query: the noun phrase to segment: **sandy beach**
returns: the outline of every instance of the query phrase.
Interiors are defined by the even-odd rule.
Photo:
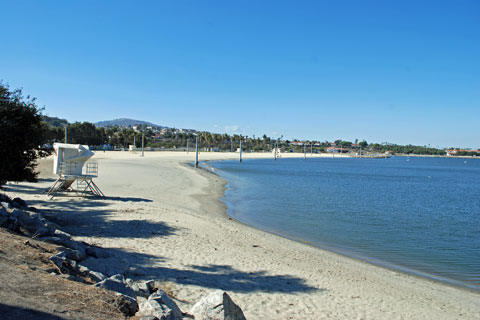
[[[140,152],[97,152],[93,159],[99,163],[99,176],[95,181],[107,197],[92,199],[59,196],[50,201],[41,192],[53,183],[55,177],[51,172],[51,159],[40,161],[40,183],[7,184],[5,191],[11,197],[21,197],[33,206],[50,209],[55,222],[77,239],[113,249],[118,257],[129,259],[131,266],[128,276],[134,279],[149,279],[162,280],[182,310],[187,311],[205,294],[215,289],[224,289],[243,310],[247,319],[480,319],[480,294],[440,283],[390,270],[316,248],[255,229],[238,222],[226,215],[224,204],[218,199],[223,195],[225,182],[217,176],[202,169],[196,169],[185,163],[194,161],[195,154],[182,152],[146,152],[143,158]],[[237,159],[239,155],[235,153],[200,153],[200,160]],[[243,153],[244,158],[272,157],[272,154],[257,154]],[[281,154],[281,157],[303,156],[303,154]]]

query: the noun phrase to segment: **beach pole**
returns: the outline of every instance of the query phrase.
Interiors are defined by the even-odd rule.
[[[313,157],[313,142],[311,142],[311,154]]]
[[[306,145],[304,142],[304,160],[306,160]]]
[[[189,137],[187,140],[187,155],[189,152]]]
[[[275,145],[274,152],[274,160],[278,159],[277,158],[277,151],[278,145],[276,142],[275,144],[274,147]]]
[[[133,151],[135,151],[136,147],[136,136],[134,133],[133,147],[134,145]]]
[[[242,140],[240,140],[240,156],[239,161],[242,162]]]
[[[142,131],[142,155],[140,156],[144,157],[144,131]]]
[[[198,136],[196,136],[196,153],[195,164],[195,168],[198,168]]]

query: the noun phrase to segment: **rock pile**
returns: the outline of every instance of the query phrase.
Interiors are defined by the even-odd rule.
[[[120,310],[127,316],[135,316],[139,319],[147,320],[175,320],[187,318],[191,319],[212,320],[222,319],[235,320],[244,320],[245,318],[241,309],[231,299],[225,291],[214,291],[200,300],[189,313],[182,312],[174,301],[160,289],[161,285],[160,281],[136,281],[125,277],[129,270],[130,266],[127,260],[114,257],[109,250],[82,242],[74,240],[71,235],[60,230],[57,225],[44,218],[37,208],[27,206],[26,202],[19,198],[11,199],[4,195],[0,194],[0,226],[42,241],[58,245],[58,253],[49,258],[57,270],[55,274],[71,280],[81,282],[115,292],[118,297],[116,303]]]

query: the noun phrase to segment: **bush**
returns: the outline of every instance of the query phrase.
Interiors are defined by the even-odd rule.
[[[40,145],[42,144],[46,125],[42,123],[41,112],[35,104],[35,99],[28,97],[24,98],[20,88],[10,92],[9,87],[0,82],[0,185],[4,184],[8,181],[36,181],[37,174],[35,170],[37,157],[46,155],[44,151],[40,150]]]

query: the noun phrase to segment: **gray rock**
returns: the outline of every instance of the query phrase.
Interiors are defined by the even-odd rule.
[[[133,282],[133,280],[127,278],[126,282],[128,286],[134,290],[137,296],[145,297],[149,297],[151,293],[153,293],[154,289],[155,281],[151,280],[143,282]]]
[[[12,200],[11,205],[17,208],[28,208],[28,206],[26,202],[22,199],[17,197]]]
[[[107,278],[106,276],[99,272],[94,271],[90,270],[86,267],[81,265],[82,264],[77,264],[77,270],[81,275],[85,277],[89,277],[90,279],[96,283],[106,280]]]
[[[165,305],[163,305],[154,300],[147,300],[139,305],[139,311],[135,315],[142,318],[149,317],[153,317],[153,319],[170,320],[176,320],[175,316],[172,310]]]
[[[54,234],[53,236],[59,237],[59,238],[71,240],[72,236],[72,235],[57,228],[54,232]]]
[[[220,290],[212,292],[205,296],[198,302],[194,305],[190,312],[192,314],[193,314],[196,320],[245,320],[245,317],[240,307],[236,305],[228,295],[227,293]]]
[[[149,280],[142,283],[142,286],[145,286],[147,290],[151,293],[153,293],[159,288],[156,288],[156,282],[153,280]]]
[[[100,272],[109,277],[118,274],[125,274],[129,270],[130,266],[129,262],[125,259],[107,258],[98,258],[89,257],[81,262],[81,265],[85,266],[91,270],[95,271]]]
[[[33,212],[28,212],[18,209],[14,209],[10,215],[10,219],[14,221],[14,224],[23,229],[32,235],[41,236],[49,235],[51,232],[51,230],[45,227],[44,219],[39,213]]]
[[[76,275],[78,272],[78,267],[76,261],[72,260],[66,258],[66,254],[64,252],[60,252],[55,255],[52,256],[48,259],[51,261],[57,266],[61,273],[73,275]]]
[[[135,299],[131,298],[131,297],[119,294],[115,302],[121,312],[122,311],[126,316],[131,317],[129,316],[134,316],[135,314],[138,310],[138,305]]]
[[[134,280],[130,278],[125,278],[125,282],[128,286],[132,287],[133,283],[134,285]]]
[[[56,266],[60,268],[62,265],[62,264],[66,259],[66,255],[64,252],[60,252],[50,257],[49,260],[53,262]]]
[[[182,319],[182,314],[178,307],[170,298],[163,300],[164,298],[161,293],[158,294],[154,293],[147,299],[140,302],[139,306],[139,310],[136,314],[137,317],[144,317],[153,316],[158,319],[167,320],[175,320]],[[164,302],[167,300],[168,304]]]
[[[64,247],[58,247],[57,250],[58,250],[65,253],[67,259],[69,259],[74,260],[78,262],[84,259],[87,256],[80,254],[82,253],[78,250],[76,250]]]
[[[100,282],[106,279],[107,279],[107,277],[101,273],[99,272],[89,270],[88,275],[92,280],[96,282]]]
[[[87,267],[80,265],[82,264],[77,264],[77,270],[80,274],[85,275],[87,275],[90,271]]]
[[[165,305],[170,309],[171,309],[175,317],[175,319],[181,319],[182,317],[182,313],[181,311],[175,302],[162,291],[161,290],[157,290],[157,291],[151,294],[148,299],[150,301],[154,300],[158,302],[163,305]]]
[[[72,240],[72,239],[65,235],[61,233],[56,233],[60,230],[55,230],[55,236],[41,237],[39,240],[60,245],[73,250],[77,250],[79,255],[79,256],[83,257],[79,260],[81,260],[87,257],[86,252],[86,245],[80,242]]]
[[[136,297],[135,293],[130,287],[126,285],[123,275],[118,274],[104,280],[96,284],[93,286],[113,291],[124,295],[132,298],[133,299]]]

